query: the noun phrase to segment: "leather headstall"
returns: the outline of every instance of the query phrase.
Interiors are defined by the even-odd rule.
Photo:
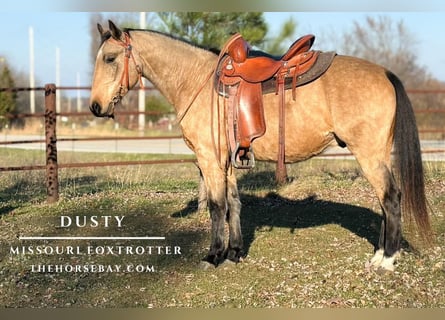
[[[143,89],[142,72],[142,68],[137,64],[133,54],[133,48],[131,44],[131,38],[128,32],[123,32],[124,40],[117,40],[113,38],[109,39],[114,41],[115,43],[125,48],[124,59],[124,67],[123,72],[121,76],[119,88],[117,94],[112,100],[118,102],[130,89],[129,68],[129,64],[130,58],[135,65],[138,76],[138,82]]]

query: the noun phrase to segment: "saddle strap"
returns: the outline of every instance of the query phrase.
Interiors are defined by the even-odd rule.
[[[237,96],[236,95],[238,90],[237,86],[230,86],[228,89],[228,100],[227,102],[228,106],[226,107],[227,113],[227,122],[229,127],[231,126],[236,127],[237,123],[235,108],[236,100]],[[236,128],[230,128],[228,131],[229,145],[231,153],[232,152],[236,152],[237,137],[235,135],[236,131],[237,132]]]
[[[276,175],[276,180],[278,184],[285,184],[287,177],[287,169],[285,163],[285,85],[284,87],[285,79],[285,72],[280,72],[277,76],[277,93],[279,96],[279,117],[278,148],[277,162]]]

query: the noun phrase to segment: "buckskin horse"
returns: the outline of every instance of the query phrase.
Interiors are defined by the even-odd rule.
[[[305,160],[320,153],[332,142],[348,148],[358,161],[364,175],[375,190],[383,213],[379,240],[373,258],[367,263],[375,270],[394,270],[394,263],[400,249],[402,212],[409,218],[414,218],[420,234],[427,238],[431,235],[418,133],[411,103],[400,80],[392,73],[381,66],[355,57],[336,55],[328,69],[318,78],[295,89],[296,99],[292,99],[292,90],[285,90],[285,162],[290,163]],[[210,75],[214,72],[219,58],[217,54],[166,34],[154,31],[131,29],[122,30],[109,20],[109,30],[105,30],[98,24],[102,43],[97,54],[91,90],[90,109],[96,117],[113,117],[115,108],[125,94],[139,82],[142,77],[147,78],[176,109],[185,142],[195,153],[207,194],[208,207],[211,218],[211,244],[203,264],[217,266],[226,261],[239,262],[243,255],[243,240],[240,223],[241,204],[234,171],[231,160],[225,119],[225,109],[217,102],[219,98]],[[279,126],[277,96],[274,92],[263,96],[264,119],[267,129],[263,135],[252,142],[253,152],[258,160],[278,161]],[[226,249],[224,228],[226,219],[229,227],[229,237]],[[394,163],[391,156],[393,149]]]

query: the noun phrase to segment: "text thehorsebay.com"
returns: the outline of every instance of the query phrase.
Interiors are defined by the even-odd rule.
[[[46,258],[40,263],[31,262],[30,271],[36,273],[114,273],[118,272],[131,273],[153,273],[158,271],[156,266],[150,263],[150,258],[154,256],[178,256],[182,254],[180,246],[158,244],[166,239],[162,236],[111,236],[20,236],[21,244],[10,246],[9,251],[11,259],[28,256],[51,257],[57,257],[57,263],[48,263]],[[71,216],[61,215],[57,229],[80,228],[109,228],[113,226],[113,230],[118,230],[124,226],[125,216],[98,215],[86,216]],[[82,256],[92,258],[90,263],[80,262]],[[106,263],[98,263],[96,257],[106,257]],[[139,257],[138,262],[131,262],[131,257]],[[90,244],[91,240],[101,244]],[[32,244],[28,242],[28,240],[32,240]],[[137,240],[137,245],[133,243]],[[61,240],[64,244],[60,245]]]

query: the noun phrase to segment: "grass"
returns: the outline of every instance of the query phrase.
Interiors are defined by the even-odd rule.
[[[355,161],[312,160],[289,166],[290,183],[280,188],[274,184],[274,165],[261,163],[251,171],[238,171],[242,204],[242,226],[247,257],[238,265],[223,265],[215,269],[203,270],[198,268],[199,261],[206,253],[210,241],[208,212],[197,212],[198,169],[192,164],[69,169],[59,171],[61,198],[57,204],[46,204],[43,172],[5,172],[1,174],[0,202],[0,306],[5,307],[251,307],[445,307],[445,165],[441,163],[426,163],[427,195],[434,213],[433,222],[437,243],[431,248],[423,248],[415,233],[405,227],[401,258],[394,273],[381,275],[365,270],[365,263],[372,255],[380,224],[380,210],[373,191],[361,175]],[[140,266],[145,272],[33,272],[32,266],[45,265],[67,265]],[[162,235],[167,239],[148,242],[140,240],[131,242],[94,240],[72,241],[65,240],[49,241],[18,240],[18,236],[114,236]],[[108,227],[60,228],[61,215],[70,216],[124,216],[123,225],[120,229],[114,224]],[[151,159],[151,155],[77,154],[68,152],[59,154],[59,162]],[[39,152],[4,149],[0,151],[0,165],[40,162]],[[59,254],[11,254],[10,247],[22,246],[79,247],[79,252]],[[118,246],[145,249],[144,254],[116,253]],[[156,254],[157,247],[180,247],[181,254]],[[85,254],[89,248],[113,247],[113,254]],[[148,246],[154,246],[152,254],[147,254]]]
[[[76,117],[71,118],[66,122],[58,120],[57,127],[57,135],[60,137],[103,137],[118,136],[131,137],[144,135],[148,137],[167,136],[177,136],[182,134],[178,125],[173,123],[170,130],[167,125],[150,125],[147,123],[143,132],[140,131],[135,128],[130,129],[118,124],[125,120],[125,116],[118,115],[114,121],[106,118],[95,118],[92,123],[90,117],[84,117],[80,119]],[[14,126],[10,128],[0,130],[0,135],[6,136],[11,135],[36,135],[45,137],[44,117],[33,119],[27,119],[25,127],[20,127]]]

